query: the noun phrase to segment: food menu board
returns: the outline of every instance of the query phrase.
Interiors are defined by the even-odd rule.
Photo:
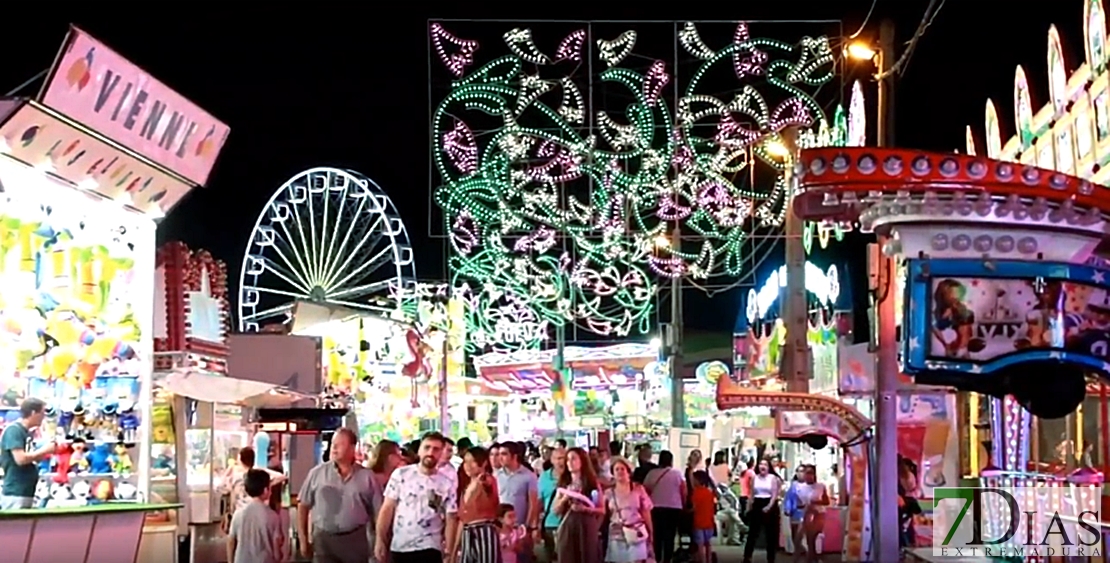
[[[40,430],[40,441],[63,437],[84,442],[86,451],[105,454],[98,467],[76,463],[68,467],[44,466],[45,473],[56,471],[114,474],[133,472],[130,447],[142,440],[143,384],[149,379],[149,321],[152,305],[154,223],[109,202],[97,200],[54,182],[36,171],[0,157],[0,182],[6,188],[0,196],[0,411],[6,421],[18,418],[18,406],[27,396],[46,400],[48,417]]]

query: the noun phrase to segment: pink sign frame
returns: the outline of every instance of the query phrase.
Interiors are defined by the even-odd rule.
[[[229,127],[80,29],[72,27],[39,97],[40,103],[101,134],[195,184],[204,185],[208,180],[217,158],[230,132]]]

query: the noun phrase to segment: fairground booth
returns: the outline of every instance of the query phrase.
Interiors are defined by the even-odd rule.
[[[190,191],[206,182],[230,130],[226,126],[79,29],[71,29],[38,98],[0,100],[0,295],[0,417],[6,424],[18,418],[18,406],[25,398],[38,397],[48,403],[47,420],[34,437],[35,447],[57,440],[60,453],[43,461],[33,509],[0,512],[0,545],[5,553],[27,563],[67,560],[108,561],[112,560],[173,561],[177,554],[173,514],[181,505],[152,492],[151,475],[153,337],[156,222]]]
[[[648,409],[644,391],[646,382],[656,379],[659,368],[659,345],[651,343],[625,343],[610,346],[592,347],[568,346],[564,351],[565,377],[555,369],[555,350],[521,350],[513,352],[493,352],[472,358],[476,371],[493,389],[507,392],[516,399],[505,405],[505,434],[525,438],[533,436],[553,436],[560,431],[583,444],[598,444],[599,434],[615,431],[622,434],[651,433],[647,420]]]
[[[878,149],[810,150],[802,152],[802,191],[795,208],[808,220],[858,221],[862,229],[878,233],[883,252],[905,270],[902,339],[903,370],[919,385],[938,385],[961,390],[955,405],[960,426],[960,470],[976,483],[1003,487],[1043,485],[1050,493],[1037,503],[1074,521],[1080,512],[1106,504],[1093,493],[1102,482],[1107,456],[1106,348],[1105,301],[1110,273],[1101,251],[1110,204],[1099,184],[1106,182],[1104,163],[1110,162],[1110,125],[1105,14],[1100,0],[1084,2],[1085,61],[1069,75],[1056,28],[1050,28],[1048,45],[1049,101],[1035,114],[1026,74],[1019,66],[1015,78],[1012,138],[1003,143],[1001,118],[993,102],[987,102],[985,143],[978,143],[972,132],[967,156]],[[1027,546],[1030,538],[1045,537],[1039,524],[1001,543],[1007,550]],[[1005,506],[989,505],[987,520],[998,524],[1006,516]],[[986,537],[999,537],[1000,528],[984,530]]]

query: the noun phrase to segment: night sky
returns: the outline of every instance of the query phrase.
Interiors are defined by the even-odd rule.
[[[872,2],[868,0],[797,0],[789,2],[726,2],[682,3],[683,9],[642,2],[546,2],[538,9],[519,2],[498,11],[457,2],[451,9],[417,10],[410,3],[390,2],[370,11],[357,3],[314,2],[311,9],[200,10],[201,4],[169,3],[156,9],[121,9],[130,4],[110,4],[110,9],[31,8],[7,20],[5,60],[0,67],[0,91],[12,90],[50,65],[72,22],[231,126],[231,135],[207,187],[193,192],[159,227],[159,241],[180,240],[195,248],[205,248],[227,263],[236,283],[246,240],[261,209],[282,182],[309,166],[334,166],[356,170],[374,179],[392,198],[408,227],[421,279],[444,279],[444,244],[441,224],[429,218],[429,180],[428,19],[500,19],[505,32],[518,20],[752,21],[752,34],[794,42],[804,34],[826,34],[833,40],[858,30]],[[1004,139],[1012,135],[1014,65],[1025,65],[1037,109],[1047,100],[1047,29],[1054,22],[1059,29],[1069,72],[1082,61],[1082,0],[1029,3],[1016,10],[1003,1],[947,1],[919,44],[903,77],[896,84],[896,140],[900,146],[945,151],[964,149],[964,125],[971,124],[981,138],[985,99],[997,100]],[[927,0],[880,0],[862,36],[876,36],[880,17],[894,18],[900,43],[909,39],[924,14]],[[733,317],[702,313],[711,306],[691,290],[686,323],[700,329],[730,330]],[[856,288],[863,288],[858,245],[854,255],[842,251],[827,260],[850,262]],[[868,77],[866,68],[842,69],[845,105],[852,79]],[[729,308],[740,300],[735,292],[719,297]],[[485,55],[506,53],[503,44],[490,44]],[[644,50],[670,50],[670,42],[642,46]],[[804,20],[826,23],[759,23],[766,20]],[[868,84],[869,103],[874,103],[874,84]],[[19,94],[35,95],[37,83]],[[641,28],[631,23],[606,27]],[[547,23],[534,23],[537,34]]]

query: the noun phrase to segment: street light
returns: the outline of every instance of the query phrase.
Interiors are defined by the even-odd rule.
[[[898,513],[896,504],[898,475],[897,456],[898,360],[897,355],[898,343],[896,331],[897,315],[894,304],[894,275],[896,264],[892,258],[884,256],[878,265],[877,277],[885,287],[878,287],[875,308],[878,337],[874,413],[875,424],[874,445],[875,466],[872,475],[872,499],[876,499],[873,506],[872,527],[874,534],[872,554],[875,561],[893,560],[901,554],[897,535],[877,534],[877,523],[882,522],[884,529],[897,525]],[[874,64],[876,70],[877,90],[877,145],[882,148],[894,145],[894,93],[891,66],[894,61],[894,23],[885,19],[880,26],[877,48],[868,42],[856,41],[848,44],[844,50],[846,58]]]
[[[848,58],[863,61],[873,61],[878,54],[878,52],[871,46],[865,42],[857,41],[849,44],[845,49],[845,53]]]
[[[671,240],[666,234],[660,234],[653,238],[654,247],[662,249],[669,248],[671,245]]]
[[[768,141],[764,144],[764,148],[769,155],[784,159],[791,156],[791,152],[783,142],[778,139]]]

